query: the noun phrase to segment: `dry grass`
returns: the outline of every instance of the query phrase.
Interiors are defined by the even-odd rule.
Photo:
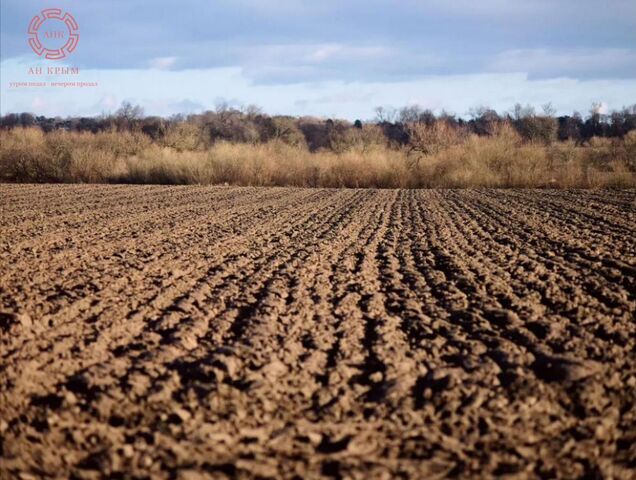
[[[593,138],[585,147],[569,142],[547,144],[525,143],[512,127],[504,125],[486,137],[459,133],[439,125],[432,127],[422,126],[412,132],[413,142],[408,148],[388,148],[372,130],[357,132],[339,140],[337,151],[320,151],[312,154],[302,145],[291,145],[279,139],[261,144],[219,142],[202,148],[200,139],[191,130],[175,131],[159,144],[153,143],[144,134],[127,132],[75,133],[57,131],[46,134],[35,128],[0,131],[0,180],[20,182],[97,182],[184,184],[219,184],[273,186],[344,187],[535,187],[636,187],[636,132],[632,132],[622,140]]]
[[[262,145],[219,143],[204,151],[177,152],[168,148],[152,147],[145,150],[139,155],[126,159],[126,173],[117,180],[138,183],[196,184],[213,184],[226,183],[234,185],[274,186],[337,187],[390,187],[404,185],[409,175],[403,154],[385,149],[377,149],[361,154],[355,151],[348,151],[338,154],[332,152],[310,153],[305,149],[288,145],[277,140]]]

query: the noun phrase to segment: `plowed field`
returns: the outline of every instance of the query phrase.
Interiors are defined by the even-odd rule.
[[[237,478],[342,478],[549,477],[636,478],[636,191],[423,190],[419,191],[202,187],[1,185],[0,200],[0,478],[76,477]]]

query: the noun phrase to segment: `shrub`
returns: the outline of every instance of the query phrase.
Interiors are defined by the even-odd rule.
[[[408,148],[412,153],[426,156],[435,154],[452,146],[462,144],[464,137],[463,132],[450,126],[447,122],[441,122],[431,123],[413,123],[407,124],[406,129],[408,136]]]
[[[32,128],[17,128],[10,131],[0,131],[0,178],[6,181],[41,182],[49,180],[50,163],[46,157],[46,148],[45,135],[40,129]]]
[[[469,134],[440,122],[408,125],[413,147],[389,146],[380,126],[367,124],[357,128],[343,123],[331,125],[330,141],[338,144],[333,148],[311,152],[302,141],[295,142],[285,131],[264,143],[237,143],[222,140],[206,146],[197,123],[186,122],[174,125],[175,130],[156,142],[141,132],[108,131],[95,133],[57,130],[46,134],[34,126],[0,131],[0,179],[4,181],[43,182],[119,182],[185,184],[190,183],[276,186],[412,188],[423,187],[540,187],[544,186],[577,187],[636,187],[636,133],[632,132],[623,138],[592,138],[584,146],[571,141],[550,144],[524,142],[520,134],[507,122],[492,123],[490,137]],[[292,127],[288,119],[282,121],[283,128]]]
[[[291,117],[276,116],[278,117],[261,117],[259,123],[261,130],[261,139],[266,142],[273,141],[279,141],[288,145],[305,148],[307,147],[305,136],[298,126],[295,119]]]
[[[167,147],[173,148],[179,151],[192,151],[201,149],[206,147],[206,141],[204,133],[200,126],[192,122],[180,122],[170,124],[162,138],[161,137],[157,144]]]
[[[386,147],[387,145],[386,139],[380,127],[376,125],[361,125],[358,127],[353,127],[343,128],[339,130],[334,129],[330,135],[329,149],[336,153],[354,152],[363,153],[367,153],[373,150]]]
[[[558,121],[554,118],[546,116],[542,116],[532,115],[515,121],[515,126],[522,137],[531,142],[538,142],[546,144],[550,144],[556,140],[559,129]]]

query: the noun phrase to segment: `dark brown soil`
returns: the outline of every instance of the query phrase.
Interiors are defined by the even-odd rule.
[[[59,186],[1,185],[0,194],[0,477],[152,478],[414,478],[479,477],[636,478],[636,191],[428,190],[424,191],[132,186]]]

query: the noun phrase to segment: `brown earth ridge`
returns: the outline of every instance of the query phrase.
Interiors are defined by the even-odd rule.
[[[395,190],[63,185],[0,185],[0,478],[8,478],[416,478],[636,478],[636,191],[468,190]]]

